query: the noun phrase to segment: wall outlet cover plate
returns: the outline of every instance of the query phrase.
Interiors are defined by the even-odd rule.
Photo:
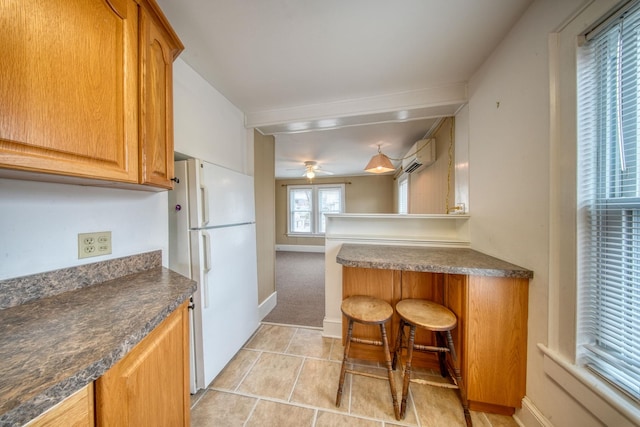
[[[83,233],[78,233],[78,259],[111,254],[112,253],[111,236],[111,231],[103,231],[105,232]]]

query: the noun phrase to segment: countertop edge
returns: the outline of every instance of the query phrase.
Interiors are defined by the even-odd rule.
[[[413,247],[401,246],[344,244],[336,256],[336,263],[349,267],[394,270],[451,274],[459,274],[477,276],[497,277],[529,279],[533,278],[533,271],[517,266],[475,250],[467,248],[453,248],[423,247],[417,246]],[[447,254],[456,252],[480,257],[487,262],[483,265],[464,264],[460,262],[451,264],[441,261],[437,263],[430,259],[428,254]],[[391,256],[379,256],[386,251],[400,251],[412,251],[427,255],[418,260],[393,260]],[[360,251],[355,257],[349,250],[356,249]],[[498,267],[491,265],[492,261],[502,265]],[[371,256],[364,255],[367,251],[371,251]]]

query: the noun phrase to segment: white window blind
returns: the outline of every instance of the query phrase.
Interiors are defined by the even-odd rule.
[[[578,358],[579,362],[625,392],[636,401],[640,401],[640,144],[638,137],[640,124],[640,5],[638,1],[588,40],[579,52],[578,75],[578,167],[579,281]]]

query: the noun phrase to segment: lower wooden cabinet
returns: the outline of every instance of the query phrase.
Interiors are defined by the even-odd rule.
[[[189,363],[188,309],[186,301],[146,337],[128,354],[95,382],[96,414],[96,423],[100,426],[190,426]]]
[[[445,275],[445,304],[458,316],[459,324],[454,336],[454,341],[457,347],[462,349],[459,363],[463,378],[466,382],[468,398],[471,409],[487,412],[511,414],[520,406],[526,391],[527,338],[528,308],[528,279],[499,277],[454,275]]]
[[[94,385],[91,383],[85,387],[72,395],[49,410],[26,424],[25,427],[89,427],[94,426]]]
[[[479,276],[343,267],[343,298],[353,295],[368,295],[380,298],[394,306],[400,299],[415,298],[432,300],[450,308],[458,317],[458,326],[452,333],[458,356],[456,364],[460,367],[463,380],[466,384],[469,403],[472,410],[504,414],[513,414],[525,395],[527,350],[528,279]],[[379,360],[382,354],[380,348],[354,343],[351,354],[356,358]],[[379,339],[379,331],[376,326],[354,325],[354,337]],[[437,359],[433,354],[414,353],[414,365],[438,369]],[[399,319],[395,313],[387,328],[390,344],[395,343]],[[433,345],[431,334],[417,330],[416,342],[427,345]],[[343,341],[346,334],[346,322],[343,317]]]

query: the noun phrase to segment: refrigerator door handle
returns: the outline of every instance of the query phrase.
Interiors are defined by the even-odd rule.
[[[202,232],[203,246],[203,253],[204,261],[203,276],[206,276],[211,269],[211,239],[209,233],[205,231]],[[204,303],[204,307],[208,309],[209,303],[209,294],[208,279],[204,278],[202,286]]]
[[[203,226],[209,223],[209,211],[208,194],[208,190],[206,186],[204,185],[200,185],[201,197],[202,220],[202,226]]]

